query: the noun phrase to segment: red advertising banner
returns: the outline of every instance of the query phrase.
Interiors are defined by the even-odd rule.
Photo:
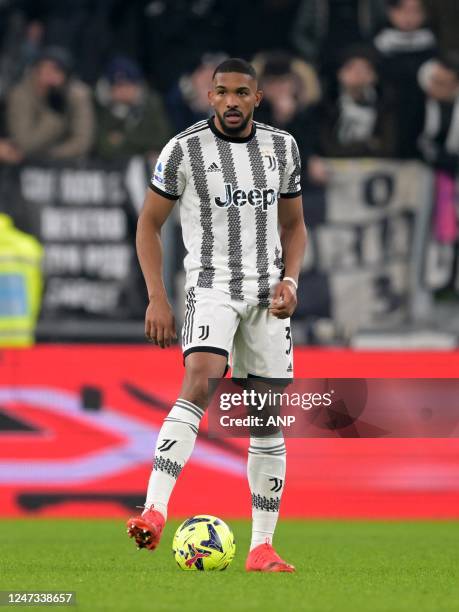
[[[41,346],[28,350],[6,350],[0,353],[0,516],[10,516],[31,514],[43,516],[126,516],[135,505],[142,504],[151,467],[156,437],[162,421],[177,397],[183,373],[181,354],[177,348],[164,351],[152,346]],[[282,515],[292,517],[459,518],[459,439],[360,439],[335,437],[327,439],[291,438],[286,440],[288,455],[287,487],[282,502]],[[202,513],[238,517],[250,516],[250,496],[246,480],[247,439],[208,437],[206,416],[192,457],[182,473],[171,500],[170,515],[181,516]],[[459,378],[459,353],[385,353],[338,350],[310,350],[299,348],[295,353],[296,376],[307,378]]]

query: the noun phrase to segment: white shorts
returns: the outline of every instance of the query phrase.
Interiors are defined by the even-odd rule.
[[[182,344],[184,359],[192,352],[210,352],[233,358],[231,361],[233,378],[245,378],[252,376],[281,379],[289,379],[293,377],[293,346],[290,319],[277,319],[266,309],[233,300],[225,293],[219,290],[194,287],[187,292],[185,317],[182,332]]]

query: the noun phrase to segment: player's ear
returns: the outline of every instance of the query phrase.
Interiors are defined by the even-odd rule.
[[[209,90],[208,93],[208,97],[209,103],[212,107],[214,106],[213,99],[213,90]]]
[[[255,107],[258,107],[260,104],[262,100],[263,96],[263,91],[261,90],[257,90],[256,94],[256,98]]]

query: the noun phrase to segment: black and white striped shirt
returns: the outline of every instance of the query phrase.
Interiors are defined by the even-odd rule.
[[[254,121],[251,134],[246,138],[230,137],[217,130],[212,119],[195,124],[169,141],[158,158],[150,186],[153,190],[170,199],[179,200],[181,224],[187,255],[185,259],[186,289],[193,287],[216,288],[229,294],[231,298],[264,307],[268,307],[271,288],[280,280],[283,271],[282,252],[278,230],[278,210],[279,198],[291,198],[301,194],[300,177],[300,158],[296,142],[289,133]]]

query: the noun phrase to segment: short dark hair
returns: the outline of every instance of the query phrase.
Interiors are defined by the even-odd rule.
[[[355,59],[362,59],[367,61],[377,71],[379,67],[379,57],[375,50],[372,46],[361,44],[356,44],[348,47],[343,50],[340,57],[338,59],[338,69],[340,69],[348,62]]]
[[[250,63],[243,59],[239,58],[229,58],[218,65],[215,70],[211,79],[215,78],[216,74],[223,73],[227,73],[234,72],[248,75],[257,81],[257,76],[256,72],[254,68]]]

